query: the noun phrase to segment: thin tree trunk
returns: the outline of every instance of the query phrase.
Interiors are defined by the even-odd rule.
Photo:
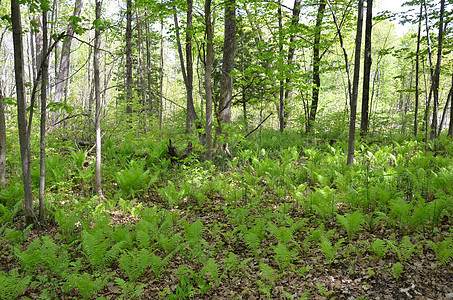
[[[159,78],[160,76],[159,99],[159,131],[162,131],[163,111],[163,78],[164,68],[163,47],[163,19],[161,18],[161,24],[160,32],[161,30],[160,49],[160,71]]]
[[[145,19],[146,35],[145,39],[146,43],[147,63],[147,84],[148,102],[150,110],[150,113],[154,112],[153,111],[153,105],[151,89],[152,83],[151,64],[151,60],[150,39],[149,25],[148,20],[147,13],[145,10]]]
[[[45,184],[46,156],[46,121],[47,113],[46,109],[47,103],[47,92],[48,70],[48,65],[47,50],[48,46],[47,31],[47,11],[44,10],[42,20],[42,46],[41,51],[38,62],[38,66],[42,66],[41,94],[41,108],[40,131],[40,174],[39,197],[39,219],[41,223],[44,219],[45,207],[45,200],[44,196]]]
[[[99,70],[100,50],[101,43],[100,34],[101,34],[100,29],[96,27],[95,31],[94,52],[94,58],[93,62],[94,72],[95,98],[96,106],[95,119],[96,141],[96,157],[95,176],[95,180],[96,192],[99,197],[103,196],[102,188],[101,175],[101,145],[102,147],[101,138],[101,125],[100,127],[101,118],[100,83],[100,74]],[[102,0],[96,0],[96,20],[100,20],[101,16]]]
[[[420,7],[420,11],[418,27],[417,42],[416,51],[416,55],[415,76],[415,105],[414,126],[414,136],[417,137],[418,131],[418,121],[419,99],[419,58],[421,34],[421,26],[423,9],[423,5],[421,2]]]
[[[453,71],[452,73],[451,84],[450,95],[451,93],[450,116],[450,122],[448,131],[448,135],[453,138]]]
[[[224,34],[223,57],[222,72],[220,86],[220,96],[217,113],[216,113],[219,125],[216,129],[216,140],[219,141],[220,135],[225,134],[222,129],[222,124],[230,124],[231,118],[231,107],[233,83],[233,79],[230,74],[234,67],[235,50],[236,42],[236,5],[235,0],[227,0],[225,3],[225,29]],[[228,152],[227,143],[218,143],[217,146],[225,151],[229,156]]]
[[[3,86],[1,80],[0,82],[0,186],[3,190],[4,189],[6,184],[6,128],[5,115],[3,101]]]
[[[353,83],[352,96],[350,106],[350,119],[349,130],[348,151],[347,164],[352,165],[354,161],[355,139],[355,132],[356,114],[358,94],[359,75],[360,69],[361,40],[362,38],[363,14],[363,0],[359,0],[358,9],[357,29],[355,47],[355,57],[354,72]]]
[[[424,125],[426,138],[427,140],[428,134],[428,121],[429,111],[432,94],[432,88],[433,82],[432,82],[434,75],[432,58],[431,43],[430,34],[429,27],[430,29],[429,23],[429,19],[428,12],[426,4],[426,0],[423,0],[423,3],[425,11],[425,25],[428,50],[429,67],[431,79],[431,87],[430,89],[428,98],[426,102],[426,105],[424,117]]]
[[[17,112],[19,137],[21,158],[24,189],[25,216],[26,224],[30,224],[34,223],[35,217],[33,206],[31,178],[30,142],[30,138],[27,133],[26,104],[24,80],[24,60],[23,49],[22,30],[20,8],[18,1],[12,0],[11,3],[11,17],[13,36],[14,58],[15,76],[17,100]]]
[[[315,27],[315,32],[313,48],[313,81],[312,98],[312,102],[310,107],[308,119],[307,124],[307,133],[311,131],[312,124],[315,120],[319,101],[319,92],[321,83],[320,78],[320,63],[321,59],[320,54],[320,49],[321,29],[324,12],[326,5],[325,0],[320,0],[319,3],[316,22]]]
[[[65,40],[62,46],[60,63],[56,77],[55,96],[54,103],[60,103],[64,96],[65,87],[67,83],[67,75],[69,72],[70,59],[71,45],[74,33],[73,23],[70,21],[67,28]],[[83,6],[83,0],[76,0],[74,9],[73,14],[74,17],[79,17]],[[55,112],[54,117],[58,116],[60,112]]]
[[[206,44],[206,53],[205,76],[205,83],[206,105],[206,130],[205,128],[206,136],[206,158],[210,159],[212,155],[212,124],[213,120],[212,111],[213,91],[212,82],[212,73],[214,56],[213,41],[213,28],[211,18],[211,0],[205,0],[205,9],[204,7],[205,14],[206,36],[207,43]]]
[[[441,137],[440,136],[443,126],[446,116],[448,109],[449,104],[452,97],[453,88],[451,88],[447,96],[447,98],[444,109],[442,115],[441,121],[439,125],[438,134],[437,132],[437,137]]]
[[[293,72],[292,67],[294,63],[295,56],[295,52],[296,48],[293,46],[295,39],[296,35],[292,32],[289,41],[289,46],[287,60],[288,67],[289,71],[289,75],[286,76],[286,86],[284,98],[285,106],[286,108],[289,103],[290,91],[292,84],[292,76]],[[292,12],[293,13],[291,21],[291,26],[294,28],[299,22],[301,0],[294,0],[294,4]],[[289,108],[284,111],[284,126],[285,128],[289,118]]]
[[[372,24],[372,12],[373,0],[367,0],[366,24],[365,33],[365,50],[364,67],[363,90],[362,100],[361,123],[361,135],[366,136],[368,132],[369,122],[368,118],[369,116],[370,80],[372,60],[371,54]]]
[[[438,41],[437,54],[437,60],[436,67],[433,80],[432,87],[434,98],[433,109],[433,113],[431,125],[431,139],[435,139],[436,137],[438,121],[438,115],[439,95],[439,91],[440,71],[442,54],[443,32],[444,24],[443,20],[445,8],[445,0],[441,0],[441,5],[439,25]]]
[[[185,46],[186,50],[187,78],[186,86],[187,96],[187,101],[186,124],[186,132],[191,133],[193,129],[195,121],[199,118],[198,117],[194,107],[193,96],[193,68],[192,47],[192,43],[193,29],[192,20],[193,0],[187,0],[188,9],[187,12],[186,45]]]
[[[285,112],[284,85],[284,81],[280,79],[279,86],[279,122],[280,132],[283,133],[285,126]],[[278,7],[278,11],[279,35],[279,40],[280,48],[279,46],[280,55],[283,56],[283,31],[282,12],[281,5],[280,3]]]
[[[126,109],[126,113],[131,114],[132,112],[132,85],[133,81],[132,74],[132,0],[127,0],[126,23],[126,33],[125,31],[126,39],[126,99],[127,104]]]

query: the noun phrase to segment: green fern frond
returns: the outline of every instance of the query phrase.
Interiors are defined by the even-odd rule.
[[[261,242],[261,241],[256,233],[252,231],[248,231],[244,236],[244,241],[249,248],[251,249],[254,254],[256,254]]]
[[[145,271],[149,267],[151,260],[150,252],[146,249],[142,249],[138,251],[135,249],[129,252],[124,252],[120,257],[118,261],[120,266],[123,270],[128,276],[130,280],[135,282]]]
[[[438,266],[446,265],[447,264],[451,261],[453,260],[453,238],[449,237],[444,240],[436,243],[431,241],[427,241],[428,245],[432,248],[436,255],[438,262]]]
[[[274,251],[275,253],[274,257],[278,264],[281,270],[285,269],[295,258],[297,255],[297,249],[291,250],[284,244],[279,243],[278,245],[274,247]]]
[[[0,270],[0,300],[19,299],[19,296],[24,293],[25,289],[30,282],[32,276],[28,276],[22,277],[19,273],[17,268],[7,273]]]
[[[337,220],[340,224],[346,231],[350,240],[354,238],[357,232],[363,229],[361,225],[365,222],[365,218],[364,216],[359,210],[356,211],[352,213],[347,213],[343,216],[337,214]]]
[[[202,269],[201,272],[202,275],[208,275],[210,276],[212,280],[216,285],[219,284],[219,266],[216,261],[212,258],[209,258],[208,260]]]

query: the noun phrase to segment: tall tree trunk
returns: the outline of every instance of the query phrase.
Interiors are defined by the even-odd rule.
[[[438,42],[437,53],[437,60],[432,86],[434,102],[433,103],[433,113],[431,125],[431,139],[436,139],[438,120],[438,115],[439,93],[439,87],[440,73],[442,53],[443,33],[444,24],[443,20],[445,8],[445,0],[441,0],[441,6],[439,24]]]
[[[286,76],[286,86],[284,98],[285,98],[285,105],[286,109],[284,109],[284,126],[286,127],[289,117],[289,110],[287,107],[288,103],[289,105],[290,93],[292,82],[293,67],[295,56],[295,51],[296,49],[294,45],[293,46],[296,36],[293,29],[290,36],[289,42],[289,46],[287,60],[289,75]],[[294,6],[292,12],[291,27],[295,27],[299,22],[300,10],[301,0],[294,0]]]
[[[230,124],[231,118],[231,105],[232,99],[233,79],[230,74],[234,67],[235,50],[236,42],[236,5],[235,0],[227,0],[225,3],[225,29],[224,34],[223,57],[222,72],[220,86],[220,97],[216,115],[219,123],[216,129],[216,139],[219,140],[220,135],[225,134],[222,129],[222,124]],[[227,143],[222,144],[218,143],[217,147],[222,148],[228,155]]]
[[[363,0],[359,0],[358,9],[357,29],[355,45],[355,53],[354,74],[353,81],[352,96],[350,104],[350,121],[349,128],[348,151],[347,164],[352,165],[354,161],[355,139],[355,132],[356,114],[358,94],[359,75],[360,69],[361,43],[362,36],[363,18]]]
[[[6,184],[6,128],[5,117],[3,101],[3,86],[1,80],[0,82],[0,186],[3,190],[4,189]]]
[[[416,55],[415,76],[415,102],[414,129],[414,136],[417,137],[418,131],[418,121],[419,99],[419,66],[420,52],[421,30],[422,17],[423,9],[423,5],[421,2],[420,7],[420,12],[418,26],[417,42],[416,51]]]
[[[146,35],[145,39],[146,41],[146,45],[147,73],[147,89],[148,103],[150,111],[150,113],[152,113],[154,108],[153,107],[152,95],[151,90],[152,83],[151,64],[151,59],[150,40],[150,36],[148,18],[146,10],[145,13],[145,19]]]
[[[307,133],[311,131],[312,124],[315,120],[318,106],[319,98],[319,91],[321,83],[320,80],[320,63],[321,59],[320,54],[320,49],[321,29],[324,12],[326,5],[325,0],[320,0],[319,3],[315,27],[315,33],[313,47],[313,82],[312,97],[312,101],[309,112],[307,123]]]
[[[361,135],[366,136],[368,132],[369,120],[368,121],[369,113],[370,84],[371,67],[372,63],[371,51],[372,27],[372,12],[373,0],[367,0],[366,22],[365,35],[365,48],[364,67],[363,90],[362,99],[361,122]]]
[[[96,157],[95,176],[95,180],[96,192],[99,197],[103,196],[102,188],[101,175],[101,128],[100,124],[101,120],[101,110],[100,87],[100,74],[99,70],[100,50],[101,43],[100,34],[100,30],[97,26],[95,30],[94,53],[94,58],[93,62],[94,72],[95,98],[96,107],[95,118],[96,144]],[[96,0],[96,20],[100,20],[101,16],[102,0]]]
[[[284,85],[284,81],[280,79],[279,86],[279,122],[280,132],[283,133],[285,126],[285,114]],[[279,34],[279,40],[280,48],[279,46],[280,55],[283,56],[283,30],[282,13],[281,4],[279,3],[278,10],[277,14],[278,12]]]
[[[428,49],[429,68],[430,72],[431,87],[429,93],[429,95],[427,99],[426,104],[424,116],[424,121],[425,137],[426,141],[428,137],[428,121],[430,104],[433,90],[432,89],[433,82],[432,82],[434,75],[433,65],[432,58],[431,44],[429,20],[428,12],[426,4],[426,0],[423,0],[423,4],[425,12],[425,20],[426,38]]]
[[[160,83],[159,90],[159,131],[162,131],[163,111],[163,82],[164,68],[163,47],[163,20],[161,17],[160,22],[161,23],[160,30],[161,34],[160,43],[160,62],[159,81],[159,85]]]
[[[126,39],[126,103],[127,101],[126,112],[128,114],[132,113],[132,0],[127,0],[126,23],[126,33],[125,31]]]
[[[198,119],[198,117],[194,107],[193,96],[193,68],[192,47],[192,43],[193,29],[192,20],[193,0],[187,0],[188,9],[187,12],[186,45],[185,43],[186,53],[187,75],[186,89],[187,95],[187,102],[186,125],[186,132],[188,133],[192,132],[194,126],[194,122]]]
[[[6,127],[4,107],[3,100],[4,96],[3,95],[3,83],[0,78],[0,188],[5,188],[6,182]],[[6,31],[6,27],[5,30],[2,34],[0,40],[0,49],[2,44],[4,35]]]
[[[441,137],[440,136],[443,126],[447,113],[450,102],[452,97],[453,89],[452,87],[449,91],[443,112],[442,111],[442,116],[441,121],[439,125],[437,136],[437,137]]]
[[[212,73],[214,57],[213,38],[213,28],[211,18],[211,0],[205,0],[205,6],[204,10],[205,14],[206,36],[207,43],[206,44],[206,53],[205,76],[205,83],[206,105],[206,130],[205,128],[206,136],[206,158],[210,160],[212,153],[212,124],[213,120],[212,111],[213,94],[212,77]]]
[[[40,174],[39,197],[39,220],[42,222],[44,218],[45,208],[45,201],[44,197],[45,183],[46,157],[46,125],[47,113],[46,109],[47,103],[47,92],[48,70],[48,63],[47,50],[48,46],[47,29],[47,11],[44,10],[42,14],[42,43],[41,52],[39,56],[38,65],[42,67],[41,94],[41,108],[40,131]]]
[[[69,71],[70,59],[71,45],[74,33],[73,23],[74,22],[70,21],[67,28],[66,32],[66,36],[61,50],[61,56],[60,63],[56,77],[55,96],[54,103],[60,103],[64,96],[65,87],[67,83],[67,76]],[[83,0],[76,0],[74,9],[73,14],[74,17],[79,17],[83,6]],[[60,112],[56,112],[53,116],[58,117],[59,113]]]
[[[24,61],[23,48],[22,31],[20,7],[18,1],[12,0],[11,3],[11,17],[13,36],[14,58],[15,76],[17,100],[17,112],[19,137],[24,189],[25,217],[27,225],[33,223],[35,218],[33,206],[32,192],[31,179],[30,138],[27,132],[26,109],[26,104],[24,80]]]
[[[450,122],[448,131],[448,135],[452,138],[453,138],[453,71],[452,73],[451,84],[450,95],[451,93],[450,110]]]

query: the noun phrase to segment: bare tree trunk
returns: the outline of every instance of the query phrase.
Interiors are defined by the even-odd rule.
[[[204,7],[205,14],[206,36],[207,43],[206,44],[206,54],[205,77],[205,83],[206,105],[206,122],[205,126],[206,138],[206,158],[210,159],[212,155],[212,124],[213,120],[212,111],[213,89],[212,84],[212,73],[214,56],[213,41],[213,28],[211,18],[211,0],[205,0],[205,9]]]
[[[47,50],[48,46],[47,31],[47,11],[44,10],[42,14],[42,43],[41,52],[39,56],[38,62],[38,66],[42,66],[41,94],[41,108],[40,131],[40,174],[39,197],[39,220],[42,222],[44,218],[45,208],[45,200],[44,196],[45,186],[46,155],[46,121],[47,113],[46,109],[47,103],[47,92],[48,70],[48,63]],[[38,37],[37,39],[37,46],[38,44]]]
[[[432,94],[432,88],[433,82],[432,82],[434,75],[432,58],[431,43],[429,27],[430,29],[429,22],[428,12],[426,4],[426,0],[423,0],[423,4],[425,11],[425,20],[426,38],[428,49],[429,68],[430,72],[431,80],[431,89],[430,87],[429,95],[426,102],[426,106],[424,115],[424,119],[425,137],[427,141],[428,135],[428,121],[429,111]]]
[[[24,60],[23,49],[22,30],[20,8],[18,1],[13,0],[11,3],[11,18],[13,35],[14,57],[15,76],[17,100],[18,121],[18,125],[20,148],[24,188],[25,208],[25,215],[26,223],[30,224],[34,223],[35,217],[33,206],[32,192],[31,179],[30,138],[27,133],[26,104],[24,80]]]
[[[220,87],[220,96],[217,114],[218,123],[219,123],[216,129],[216,140],[219,141],[218,137],[224,133],[222,129],[222,124],[230,124],[231,118],[231,105],[232,99],[233,79],[230,74],[234,67],[235,50],[236,42],[236,19],[235,15],[236,9],[236,5],[235,0],[227,0],[225,3],[225,26],[223,52],[223,60]],[[222,144],[218,143],[218,147],[223,149],[228,155],[227,143]]]
[[[369,122],[368,118],[369,116],[369,109],[370,87],[370,80],[372,60],[371,54],[372,24],[372,12],[373,0],[367,0],[366,22],[365,37],[365,50],[364,67],[363,90],[362,100],[361,123],[361,135],[366,136],[368,132]]]
[[[103,196],[102,188],[101,175],[101,146],[102,148],[101,139],[101,125],[100,127],[101,117],[100,80],[100,76],[99,67],[101,39],[100,37],[101,33],[99,28],[96,27],[95,31],[94,52],[94,58],[93,62],[94,72],[95,98],[96,106],[95,119],[96,141],[96,155],[95,178],[96,192],[99,197]],[[96,0],[96,20],[100,20],[101,16],[102,0]]]
[[[71,45],[74,33],[73,23],[70,21],[67,28],[65,40],[62,46],[60,64],[56,75],[55,98],[55,103],[60,103],[64,96],[65,87],[67,83],[67,75],[69,72],[70,59]],[[83,0],[76,0],[73,15],[75,17],[79,17],[83,6]],[[57,112],[53,115],[56,117],[60,114]]]
[[[363,0],[359,0],[358,9],[357,31],[356,35],[355,50],[355,55],[354,72],[353,83],[352,96],[350,106],[350,119],[349,130],[348,151],[347,164],[352,165],[354,161],[355,139],[355,132],[356,114],[358,94],[359,75],[360,69],[361,40],[362,38],[363,16]]]
[[[132,113],[132,0],[127,0],[126,23],[126,68],[126,103],[127,101],[126,112],[128,114]]]
[[[423,9],[423,5],[421,2],[420,7],[420,11],[418,27],[417,42],[416,51],[416,55],[415,76],[415,105],[414,126],[414,136],[417,137],[418,131],[418,121],[419,99],[419,62],[420,50],[421,30],[421,26]]]
[[[279,86],[279,121],[280,133],[283,133],[285,126],[285,109],[284,88],[284,81],[280,79]],[[281,3],[279,3],[278,10],[278,15],[279,31],[278,36],[279,34],[279,45],[280,43],[279,52],[280,50],[279,55],[283,57],[283,31],[282,12]]]
[[[319,91],[321,83],[320,80],[320,63],[321,59],[320,54],[320,49],[321,29],[324,12],[326,5],[325,0],[320,0],[319,3],[315,27],[315,32],[313,48],[313,82],[312,97],[312,101],[309,112],[307,123],[307,133],[311,131],[312,124],[315,120],[318,106],[319,98]]]
[[[453,138],[453,71],[452,74],[451,84],[450,95],[451,99],[450,104],[450,122],[448,131],[448,135],[452,138]]]
[[[163,47],[163,20],[161,17],[160,23],[161,22],[160,26],[161,24],[160,32],[161,30],[160,49],[160,72],[159,76],[160,80],[159,93],[159,131],[162,131],[163,111],[163,82],[164,68]]]
[[[6,128],[5,117],[3,101],[3,86],[1,80],[0,82],[0,186],[3,190],[4,189],[6,184]]]
[[[441,5],[439,25],[438,41],[437,54],[437,60],[436,67],[433,80],[432,87],[434,98],[433,109],[433,113],[431,125],[431,139],[435,139],[436,137],[438,121],[439,90],[440,71],[442,54],[443,32],[444,24],[443,20],[445,8],[445,0],[441,0]]]
[[[198,118],[197,114],[194,107],[193,96],[193,70],[192,47],[192,43],[193,29],[192,20],[193,0],[187,0],[188,9],[187,14],[186,42],[186,53],[187,75],[186,89],[187,91],[187,102],[186,125],[186,132],[191,133],[193,128],[194,123]]]
[[[152,113],[154,108],[153,107],[152,95],[151,90],[152,83],[151,70],[151,58],[150,41],[150,37],[149,26],[147,14],[145,11],[145,18],[146,36],[145,41],[146,39],[146,45],[147,65],[147,84],[148,102],[150,110],[150,113]]]
[[[447,96],[447,98],[444,109],[442,115],[441,121],[439,125],[438,134],[437,132],[437,137],[441,137],[440,136],[443,126],[446,116],[450,102],[451,98],[452,98],[453,88],[451,88]]]

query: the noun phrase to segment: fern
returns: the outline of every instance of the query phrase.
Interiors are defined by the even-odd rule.
[[[373,251],[378,259],[382,259],[386,253],[388,248],[388,244],[384,241],[380,239],[376,239],[375,241],[370,244],[370,247]]]
[[[397,256],[400,262],[406,262],[409,257],[414,253],[416,252],[418,247],[419,243],[413,245],[409,236],[404,236],[399,244],[397,245],[391,241],[388,241],[388,243],[391,247]]]
[[[144,171],[143,168],[144,168],[143,163],[139,163],[131,159],[127,168],[120,171],[116,173],[116,179],[120,192],[121,196],[130,197],[134,197],[138,192],[142,192],[149,188],[150,183],[148,179],[149,179],[149,170]]]
[[[122,293],[123,298],[121,299],[136,299],[140,298],[141,294],[143,293],[143,289],[148,285],[143,283],[137,284],[134,282],[127,282],[122,279],[118,277],[117,276],[114,280],[117,285],[122,289],[123,295]]]
[[[391,271],[391,274],[396,281],[398,281],[400,277],[403,272],[404,268],[402,264],[400,262],[396,262],[398,263],[393,264]]]
[[[77,210],[73,210],[68,213],[67,213],[62,209],[56,209],[53,214],[54,217],[60,227],[61,230],[63,235],[66,239],[70,239],[68,238],[74,239],[75,237],[74,235],[75,225],[80,219]]]
[[[341,238],[337,243],[333,244],[331,243],[329,239],[323,235],[320,237],[320,241],[319,246],[321,250],[329,264],[329,265],[333,263],[333,262],[337,256],[337,253],[339,249],[343,243],[345,239]]]
[[[154,274],[156,278],[160,278],[161,273],[163,269],[168,263],[175,254],[179,251],[181,247],[179,246],[165,257],[164,259],[154,254],[151,255],[150,260],[150,264]]]
[[[203,275],[207,275],[210,277],[211,277],[212,282],[214,282],[217,286],[220,282],[219,271],[219,266],[216,261],[212,258],[209,258],[205,265],[204,266],[201,270],[201,274]]]
[[[105,268],[113,259],[117,257],[120,252],[124,249],[128,242],[123,241],[113,244],[108,238],[101,230],[97,230],[92,233],[87,232],[85,229],[82,233],[82,247],[84,255],[86,256],[92,266],[96,268],[101,270]]]
[[[447,264],[451,261],[453,260],[453,237],[449,237],[444,240],[436,243],[432,241],[427,241],[428,245],[432,248],[436,255],[438,262],[438,266],[446,265]]]
[[[297,255],[297,249],[291,250],[284,244],[279,243],[278,245],[274,247],[274,251],[275,253],[274,257],[278,264],[281,270],[283,270],[295,259]]]
[[[145,271],[149,266],[151,262],[151,258],[149,250],[144,249],[139,250],[135,249],[129,252],[124,252],[120,257],[118,261],[121,268],[128,276],[131,281],[135,282]]]
[[[0,271],[0,300],[19,299],[19,296],[24,293],[25,289],[30,282],[32,276],[28,276],[22,277],[19,273],[17,268],[7,273]]]
[[[190,224],[185,224],[185,232],[188,240],[191,245],[197,244],[200,240],[203,233],[204,229],[203,223],[198,219],[198,220],[189,225]]]
[[[68,281],[72,287],[76,287],[82,296],[83,299],[90,299],[99,291],[106,286],[110,276],[103,275],[99,277],[95,278],[96,277],[85,272],[82,274],[70,274],[66,277],[68,277]]]
[[[248,231],[244,236],[244,241],[246,245],[250,248],[255,255],[259,252],[258,251],[261,241],[256,233],[252,231]]]
[[[278,242],[284,244],[288,244],[293,238],[293,232],[296,227],[297,229],[297,226],[291,227],[290,228],[286,227],[279,227],[274,224],[271,222],[268,223],[269,232],[273,235],[274,235]]]
[[[363,229],[362,225],[365,221],[364,215],[359,211],[355,211],[354,213],[348,213],[343,216],[337,214],[337,220],[344,229],[346,230],[348,237],[349,240],[352,240],[355,236],[357,232]]]

